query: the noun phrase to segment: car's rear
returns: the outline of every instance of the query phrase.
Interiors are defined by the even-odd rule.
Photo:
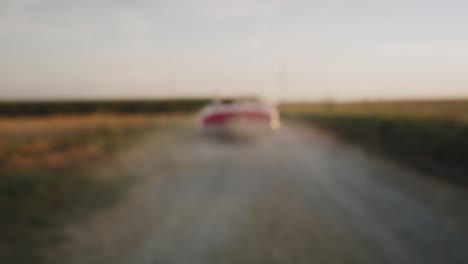
[[[264,132],[270,132],[279,129],[280,125],[280,121],[278,112],[275,107],[261,102],[238,102],[229,100],[225,100],[210,104],[201,111],[199,119],[200,127],[203,133],[211,135],[255,135]]]

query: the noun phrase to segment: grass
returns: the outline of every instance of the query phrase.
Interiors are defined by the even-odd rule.
[[[282,105],[281,109],[288,113],[309,113],[331,115],[374,115],[380,117],[392,117],[436,119],[447,121],[468,121],[468,100],[439,100],[441,101],[427,100],[411,101],[386,101],[339,103],[328,102],[324,103],[287,103]]]
[[[86,116],[15,119],[0,119],[0,126],[0,252],[0,263],[40,263],[43,250],[65,239],[61,230],[64,224],[85,216],[95,209],[111,206],[124,192],[131,178],[120,174],[110,177],[101,177],[93,168],[100,166],[112,165],[113,156],[119,151],[132,144],[145,133],[152,131],[164,122],[164,117],[146,116],[92,115]]]
[[[306,105],[284,108],[286,115],[332,132],[345,140],[358,144],[375,153],[379,153],[425,172],[440,176],[450,181],[468,185],[468,124],[467,120],[468,112],[463,110],[468,106],[468,102],[458,101],[452,103],[444,102],[429,102],[390,102],[379,104],[375,103],[323,105]]]
[[[0,213],[2,217],[0,221],[0,228],[2,236],[0,240],[0,258],[3,263],[40,263],[42,253],[48,246],[52,246],[65,239],[59,228],[68,222],[84,216],[88,212],[94,209],[110,206],[125,189],[124,178],[120,178],[112,181],[105,181],[94,178],[81,172],[64,171],[60,172],[43,171],[33,174],[4,173],[1,178],[0,197]]]

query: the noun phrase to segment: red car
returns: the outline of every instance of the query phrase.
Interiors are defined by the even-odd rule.
[[[280,119],[277,109],[271,105],[257,101],[238,101],[225,99],[225,100],[216,101],[204,107],[199,116],[199,124],[202,132],[209,134],[224,134],[228,133],[243,134],[252,134],[261,131],[272,131],[280,128]]]

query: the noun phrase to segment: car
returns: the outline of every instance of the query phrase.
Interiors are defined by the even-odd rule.
[[[261,132],[271,132],[279,129],[281,124],[280,121],[279,113],[276,107],[271,104],[256,100],[240,100],[224,99],[222,100],[214,101],[202,109],[199,115],[199,126],[203,134],[214,135],[255,135]]]

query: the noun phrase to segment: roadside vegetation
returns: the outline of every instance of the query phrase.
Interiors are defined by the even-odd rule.
[[[0,116],[8,117],[17,116],[39,116],[62,115],[69,115],[103,113],[133,114],[138,113],[155,114],[181,113],[195,111],[199,109],[210,101],[210,99],[204,98],[194,98],[192,99],[156,100],[111,100],[73,101],[45,101],[41,102],[31,101],[6,101],[0,102]]]
[[[468,184],[468,101],[416,101],[408,102],[357,103],[339,104],[328,103],[322,104],[297,104],[283,105],[282,110],[286,116],[306,122],[333,133],[347,141],[361,145],[367,149],[384,155],[425,172],[436,175],[457,183]]]
[[[419,119],[417,118],[435,119],[447,121],[468,121],[468,100],[446,100],[434,101],[428,100],[412,101],[408,100],[406,101],[372,101],[362,102],[340,103],[331,102],[317,103],[286,103],[281,105],[281,109],[286,113],[291,114],[311,113],[315,114],[334,115],[361,115],[382,117],[409,118]]]
[[[167,119],[159,115],[109,115],[95,114],[82,116],[61,116],[38,118],[0,118],[0,263],[40,263],[43,252],[48,248],[66,239],[62,229],[65,224],[85,216],[97,208],[109,207],[123,194],[129,185],[131,176],[118,174],[106,175],[99,173],[98,166],[110,167],[115,166],[113,159],[117,153],[133,144],[145,134],[157,130]]]

